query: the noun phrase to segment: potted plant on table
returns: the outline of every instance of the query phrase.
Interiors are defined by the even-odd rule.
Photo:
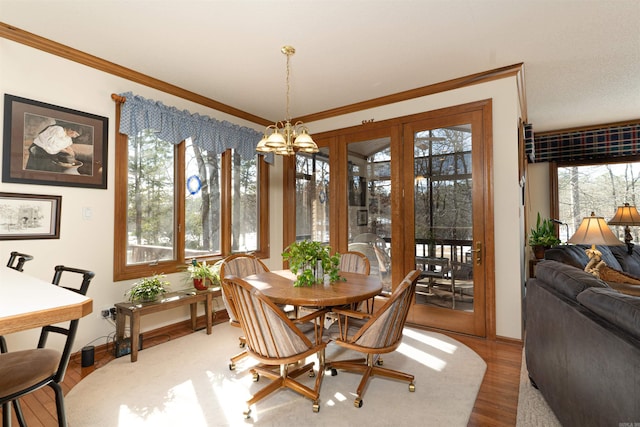
[[[151,277],[144,278],[138,282],[134,283],[130,289],[125,294],[131,302],[148,302],[155,301],[158,297],[168,292],[169,282],[163,279],[167,276],[161,275],[155,275]]]
[[[306,240],[295,242],[288,246],[282,254],[283,259],[288,260],[290,270],[298,276],[294,284],[295,287],[304,286],[311,286],[318,283],[324,283],[325,277],[328,282],[332,283],[338,280],[344,280],[339,274],[338,266],[340,261],[340,256],[337,252],[333,255],[330,254],[330,247],[320,244],[322,243]]]
[[[540,213],[538,213],[537,218],[536,227],[531,229],[529,237],[529,244],[532,248],[537,259],[543,259],[545,250],[553,246],[560,244],[561,242],[556,235],[554,224],[550,219],[541,219]]]
[[[215,284],[218,280],[218,274],[216,270],[216,266],[214,265],[207,264],[206,260],[201,263],[194,259],[187,269],[190,279],[192,279],[194,287],[198,290],[206,290],[210,284]]]

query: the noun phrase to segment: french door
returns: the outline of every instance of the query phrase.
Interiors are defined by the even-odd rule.
[[[297,219],[285,231],[285,243],[306,238],[327,242],[341,253],[347,250],[362,252],[369,258],[372,274],[380,277],[385,291],[390,292],[410,270],[417,268],[423,270],[408,320],[415,324],[485,337],[492,317],[493,283],[492,195],[490,190],[491,134],[491,101],[478,102],[373,124],[366,129],[352,128],[316,136],[322,152],[312,155],[297,154],[295,171],[285,183],[286,193],[284,209],[286,217]]]
[[[422,269],[409,319],[412,323],[479,336],[487,336],[487,268],[492,259],[492,242],[486,235],[491,221],[488,201],[490,197],[488,174],[488,146],[485,111],[478,108],[405,124],[403,130],[403,168],[404,212],[403,216],[406,268],[416,267]]]

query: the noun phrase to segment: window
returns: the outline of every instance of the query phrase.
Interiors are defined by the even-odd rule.
[[[573,234],[579,225],[583,217],[589,216],[592,212],[608,221],[612,218],[616,211],[617,207],[627,203],[637,206],[640,201],[640,162],[626,162],[624,163],[611,163],[568,165],[558,165],[557,170],[557,195],[560,221],[566,224],[559,227],[559,236],[561,241],[566,242]],[[622,240],[624,239],[624,227],[618,226],[611,226],[612,231]],[[638,242],[638,227],[631,227],[634,241]]]
[[[231,148],[218,156],[193,144],[190,138],[177,145],[161,140],[153,132],[145,131],[134,137],[118,134],[116,144],[116,198],[114,268],[114,280],[130,279],[158,273],[170,273],[182,270],[190,259],[199,258],[212,260],[234,252],[252,252],[263,257],[267,257],[268,223],[268,172],[261,155],[245,161]]]
[[[307,239],[327,243],[329,242],[329,180],[330,176],[328,152],[327,148],[321,148],[321,152],[313,155],[299,153],[295,156],[296,168],[296,241]]]

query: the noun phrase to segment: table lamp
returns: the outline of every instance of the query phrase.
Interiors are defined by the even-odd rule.
[[[640,214],[635,206],[630,206],[629,203],[625,203],[624,206],[619,206],[613,218],[607,224],[612,225],[625,226],[625,236],[624,241],[627,246],[629,254],[632,254],[634,245],[632,242],[633,239],[630,230],[630,226],[636,226],[640,225]]]
[[[568,239],[568,243],[579,244],[584,244],[591,245],[591,249],[586,249],[585,251],[590,260],[584,270],[596,276],[599,276],[599,268],[606,264],[601,259],[601,253],[596,249],[595,245],[605,245],[609,246],[625,244],[617,238],[606,223],[603,217],[598,217],[592,212],[590,217],[584,217],[579,227],[570,239]]]

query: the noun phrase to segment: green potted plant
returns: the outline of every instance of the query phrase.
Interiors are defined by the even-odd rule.
[[[207,264],[206,260],[200,263],[195,259],[193,259],[187,270],[189,274],[189,278],[192,279],[194,287],[198,290],[206,290],[211,282],[211,284],[216,283],[217,279],[217,274],[215,270],[214,265]]]
[[[131,302],[147,302],[154,301],[161,295],[163,295],[168,292],[169,282],[163,279],[167,276],[161,275],[154,275],[154,276],[141,279],[141,280],[133,284],[132,286],[125,294]]]
[[[321,243],[308,240],[295,242],[288,246],[282,254],[282,257],[289,262],[289,267],[293,273],[298,276],[293,286],[311,286],[317,283],[323,283],[326,275],[330,283],[343,279],[340,277],[338,268],[341,256],[337,253],[330,255],[330,247],[322,245]]]
[[[540,213],[538,213],[537,218],[536,226],[531,229],[528,242],[532,248],[537,259],[541,259],[544,258],[544,251],[553,246],[560,244],[561,242],[556,235],[554,224],[550,219],[541,219]]]

